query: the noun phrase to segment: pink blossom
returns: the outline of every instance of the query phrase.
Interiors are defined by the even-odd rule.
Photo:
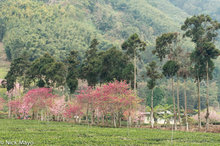
[[[64,115],[69,118],[74,118],[76,116],[80,116],[84,113],[81,112],[82,107],[80,105],[72,103],[68,103],[68,104],[65,110]]]
[[[62,98],[57,98],[53,99],[51,104],[49,108],[50,112],[54,115],[56,116],[64,114],[65,112],[66,103],[64,97]]]

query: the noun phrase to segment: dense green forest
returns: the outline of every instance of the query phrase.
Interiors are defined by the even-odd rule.
[[[80,68],[80,78],[85,79],[92,85],[94,84],[112,81],[114,78],[120,80],[125,79],[133,84],[132,70],[133,66],[127,57],[133,57],[124,55],[123,42],[128,40],[131,35],[136,33],[146,44],[146,49],[139,53],[141,60],[137,60],[137,87],[139,96],[145,100],[146,105],[150,106],[151,92],[147,86],[147,79],[146,67],[150,62],[154,60],[160,65],[164,64],[166,60],[161,61],[156,55],[152,55],[152,50],[156,49],[156,39],[164,33],[173,32],[185,33],[180,29],[186,18],[203,13],[208,14],[215,20],[220,20],[220,0],[189,0],[137,0],[84,0],[80,1],[76,0],[2,0],[0,3],[0,41],[3,42],[5,51],[8,59],[13,64],[19,64],[19,59],[23,58],[26,63],[24,67],[31,67],[16,74],[16,78],[19,77],[29,75],[27,83],[22,77],[18,81],[25,86],[37,80],[39,87],[50,84],[48,81],[54,81],[53,86],[60,84],[63,85],[65,80],[75,82],[77,77],[70,70],[80,64],[85,67]],[[154,95],[155,99],[154,104],[155,107],[159,105],[173,104],[171,81],[164,78],[160,78],[156,87]],[[216,66],[213,73],[213,78],[210,82],[210,89],[209,93],[210,99],[209,105],[219,109],[220,99],[220,59],[216,59],[214,62]],[[195,114],[198,105],[195,78],[189,78],[186,82],[187,86],[188,108],[191,114]],[[203,79],[201,82],[201,109],[206,109],[206,83]],[[179,99],[180,109],[184,110],[184,86],[183,79],[180,79],[179,88]],[[187,38],[181,45],[185,53],[192,51],[196,46]],[[92,70],[94,75],[101,72],[101,75],[94,79],[88,78],[87,70]],[[40,63],[48,61],[46,56],[49,56],[49,63],[36,71],[32,72]],[[79,57],[72,61],[76,63],[71,65],[71,61],[67,58],[72,54],[77,54]],[[52,77],[56,70],[59,75],[67,75],[67,78]],[[70,83],[67,83],[70,88],[70,93],[74,93],[76,87]],[[101,64],[102,68],[94,71],[93,63],[97,64]],[[219,37],[217,37],[215,43],[217,47],[220,47]],[[97,46],[92,47],[92,42],[98,40]],[[174,84],[176,87],[178,78],[174,77]],[[93,56],[88,55],[93,48]],[[116,66],[118,70],[114,70],[111,66]],[[41,73],[45,75],[46,79],[40,76]],[[117,57],[109,59],[112,55]],[[105,61],[111,62],[116,61],[111,64]],[[63,72],[66,68],[67,73]],[[122,65],[117,66],[120,62]]]
[[[44,52],[48,52],[54,55],[61,60],[64,59],[66,54],[70,52],[71,49],[79,50],[83,52],[88,48],[88,45],[92,38],[97,38],[101,43],[99,49],[106,49],[113,44],[119,45],[133,33],[137,33],[141,35],[141,37],[149,43],[149,49],[154,43],[155,37],[164,32],[174,31],[179,29],[179,24],[183,22],[184,18],[188,15],[179,9],[174,7],[171,3],[166,4],[166,0],[156,4],[154,1],[149,1],[142,0],[137,2],[132,0],[130,1],[118,1],[114,0],[108,1],[109,0],[103,1],[99,0],[93,1],[73,1],[75,0],[61,2],[58,4],[49,4],[42,2],[27,0],[23,0],[15,1],[11,0],[1,2],[1,24],[6,29],[3,40],[6,52],[9,59],[15,58],[25,50],[29,52],[32,60],[36,59],[38,57]],[[167,10],[160,9],[165,4]],[[175,12],[177,17],[171,15]],[[149,54],[150,50],[146,55]]]

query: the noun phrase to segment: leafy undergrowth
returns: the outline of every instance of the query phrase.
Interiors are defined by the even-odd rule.
[[[220,138],[219,134],[209,133],[196,133],[188,132],[190,133],[182,132],[173,132],[173,141],[171,141],[172,133],[171,131],[155,130],[149,129],[145,129],[129,128],[131,129],[123,128],[110,128],[92,127],[80,125],[75,125],[70,123],[58,122],[45,122],[26,120],[14,120],[0,119],[0,143],[11,142],[16,142],[18,143],[22,141],[27,142],[33,143],[35,145],[200,145],[198,144],[207,145],[220,145]]]

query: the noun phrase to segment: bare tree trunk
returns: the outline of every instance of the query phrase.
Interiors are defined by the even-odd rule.
[[[50,115],[46,109],[45,115],[46,113],[45,121],[48,121],[48,123],[50,119]],[[59,116],[58,117],[59,119]]]
[[[33,110],[32,116],[32,120],[35,120],[35,115]]]
[[[115,128],[117,127],[116,124],[116,116],[114,112],[113,115],[113,124]]]
[[[8,118],[11,118],[11,105],[7,106],[9,107],[8,114]],[[11,101],[11,95],[9,95],[9,104]]]
[[[128,122],[127,120],[127,122],[129,127],[131,127],[131,114],[129,110]]]
[[[176,116],[176,112],[175,101],[174,88],[174,81],[172,76],[172,88],[173,102],[173,106],[174,118],[174,122],[175,130],[177,130]]]
[[[188,128],[188,122],[187,109],[187,101],[186,88],[186,79],[184,79],[184,90],[185,104],[185,110],[184,115],[185,113],[186,127],[186,131],[190,130]]]
[[[100,118],[102,117],[95,116],[97,117],[97,121],[96,126],[98,124],[99,126],[100,122]]]
[[[198,78],[197,83],[197,87],[198,101],[198,118],[199,124],[198,122],[199,129],[200,131],[201,127],[201,122],[200,109],[201,109],[200,104],[200,81]]]
[[[120,110],[117,114],[117,127],[120,127],[120,116],[121,118],[120,114]]]
[[[81,122],[81,117],[79,117],[79,125]]]
[[[205,118],[206,118],[206,130],[209,130],[209,113],[210,115],[209,110],[209,80],[208,67],[208,61],[207,63],[206,69],[207,75],[207,89],[206,102],[207,110]]]
[[[153,114],[153,89],[152,89],[151,102],[151,109],[150,118],[151,128],[154,128],[154,124],[153,119],[154,121]]]
[[[104,120],[104,114],[103,112],[102,119],[102,125],[104,126],[105,125]]]
[[[89,109],[89,105],[87,105],[86,117],[86,121],[88,125],[89,123],[88,117]]]
[[[131,127],[132,126],[132,122],[131,115],[129,117],[129,126]]]
[[[36,115],[36,119],[34,117],[34,121],[35,120],[39,120],[39,112],[38,114],[39,111],[37,109]]]
[[[132,90],[132,81],[131,80],[129,81],[130,87]]]
[[[131,127],[131,102],[130,105],[129,110],[130,108],[129,112],[128,121],[129,127]]]
[[[104,118],[106,124],[109,125],[108,118],[108,116],[105,117],[107,118]]]
[[[179,77],[177,75],[177,106],[178,116],[178,120],[181,127],[181,120],[180,113],[179,100]]]
[[[45,120],[44,119],[43,109],[42,111],[41,109],[41,121]]]
[[[94,123],[95,117],[95,110],[92,110],[91,123],[93,126],[95,122]]]
[[[136,50],[134,50],[134,91],[136,92],[137,88],[136,84],[137,86],[136,79],[137,70],[137,66],[136,62],[137,64],[136,54]]]

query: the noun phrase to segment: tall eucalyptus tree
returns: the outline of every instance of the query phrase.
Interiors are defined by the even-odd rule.
[[[197,86],[198,90],[197,89],[198,101],[198,113],[199,125],[199,129],[201,128],[200,105],[200,82],[202,79],[206,79],[207,83],[207,89],[206,104],[207,108],[206,121],[206,125],[207,131],[209,128],[209,81],[212,77],[212,73],[214,69],[214,64],[213,59],[216,59],[220,54],[219,50],[216,47],[214,43],[215,39],[218,35],[218,32],[217,32],[220,28],[220,23],[216,21],[212,20],[211,16],[205,15],[200,15],[196,16],[192,16],[191,18],[187,18],[181,28],[181,29],[185,31],[184,37],[185,36],[191,38],[192,42],[193,42],[197,45],[191,55],[191,60],[193,63],[193,71],[194,77],[197,82]]]

